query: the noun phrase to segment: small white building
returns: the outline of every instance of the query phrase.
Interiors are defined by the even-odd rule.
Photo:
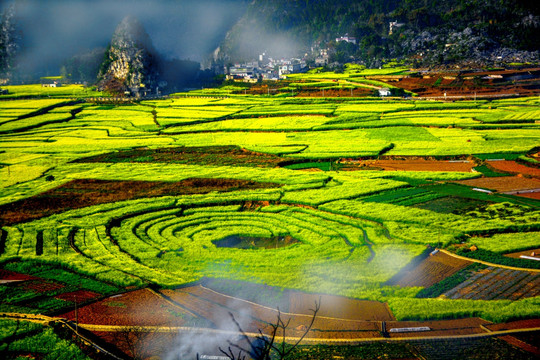
[[[47,87],[54,88],[63,86],[61,84],[61,83],[55,80],[44,80],[42,83],[42,87]]]
[[[379,94],[379,96],[383,97],[387,96],[391,96],[392,95],[390,89],[386,88],[382,88],[378,90]]]

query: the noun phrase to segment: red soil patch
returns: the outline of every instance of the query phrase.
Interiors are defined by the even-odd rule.
[[[540,276],[536,273],[532,272],[507,269],[496,267],[488,267],[488,268],[476,271],[474,275],[458,286],[444,293],[444,296],[451,299],[490,300],[516,300],[533,297],[537,296],[540,292]]]
[[[493,331],[497,331],[510,330],[528,328],[540,328],[540,318],[536,319],[520,320],[506,323],[494,324],[490,324],[484,326]]]
[[[496,170],[516,174],[522,174],[529,175],[535,177],[540,178],[540,168],[535,168],[526,166],[513,161],[503,160],[498,161],[487,161],[488,166]]]
[[[78,163],[110,162],[115,163],[123,162],[134,163],[160,163],[177,164],[229,166],[268,167],[275,167],[284,159],[276,155],[254,152],[235,146],[209,146],[205,147],[181,147],[154,149],[138,149],[109,153],[77,160]]]
[[[421,97],[444,97],[445,92],[448,97],[459,96],[465,96],[472,98],[476,95],[477,97],[488,96],[494,96],[518,94],[521,96],[533,96],[537,94],[539,71],[538,67],[531,69],[497,71],[477,73],[442,72],[437,74],[432,74],[422,77],[403,77],[393,84],[399,87],[416,93]],[[532,73],[535,78],[513,81],[509,82],[508,77],[514,75],[527,75]],[[499,79],[494,78],[488,79],[481,79],[491,75],[501,75],[505,78]],[[379,80],[384,81],[389,81],[384,77],[380,77]]]
[[[505,254],[505,256],[515,258],[520,258],[521,255],[528,256],[533,256],[532,253],[536,254],[534,256],[540,259],[540,248],[535,248],[537,249],[532,249],[524,251],[507,254]]]
[[[531,192],[515,194],[516,196],[528,198],[538,200],[540,200],[540,191],[536,192]]]
[[[421,159],[407,159],[405,160],[374,160],[346,161],[342,163],[346,165],[342,170],[359,170],[373,168],[382,169],[390,171],[434,171],[457,172],[471,172],[473,167],[475,166],[474,162],[462,161],[445,161]]]
[[[66,286],[61,284],[49,282],[45,280],[41,279],[36,279],[38,280],[33,280],[22,283],[18,285],[26,290],[31,290],[40,293],[55,291],[63,288]]]
[[[149,359],[165,359],[169,353],[173,351],[175,346],[178,342],[180,334],[176,333],[148,332],[136,332],[132,333],[126,332],[93,331],[93,334],[111,345],[110,346],[118,349],[128,356],[128,358]],[[217,348],[215,354],[221,354]],[[225,341],[223,346],[228,345]]]
[[[480,318],[467,318],[465,319],[431,321],[410,321],[388,322],[386,324],[387,331],[393,328],[399,328],[422,327],[426,326],[430,328],[430,331],[414,332],[389,332],[390,338],[409,337],[441,336],[464,335],[486,333],[480,326],[489,324],[491,323]]]
[[[317,316],[356,320],[377,321],[385,321],[396,320],[387,306],[383,303],[375,301],[369,301],[352,299],[340,296],[326,295],[306,294],[293,291],[290,295],[290,307],[289,312],[294,313],[311,315],[315,302],[321,300],[321,308]]]
[[[540,180],[531,178],[527,178],[516,176],[513,177],[509,176],[499,177],[480,178],[458,181],[456,183],[479,188],[494,190],[500,192],[508,192],[540,188]]]
[[[120,326],[183,326],[185,322],[182,316],[185,314],[181,309],[170,304],[161,297],[152,293],[146,289],[142,289],[110,297],[98,302],[78,308],[78,319],[81,324],[115,325]],[[59,316],[72,320],[76,319],[74,310]]]
[[[467,266],[471,264],[471,262],[456,258],[453,257],[441,252],[439,252],[434,255],[429,256],[413,269],[409,271],[403,271],[395,277],[395,281],[390,280],[389,285],[398,285],[404,287],[429,287],[450,276]]]
[[[199,316],[208,320],[218,328],[224,324],[231,324],[229,312],[233,314],[242,324],[242,328],[247,332],[257,333],[259,329],[268,333],[271,329],[268,324],[276,323],[278,314],[277,310],[240,299],[221,294],[200,286],[194,286],[176,290],[163,290],[162,292],[183,307]],[[324,315],[324,311],[317,315],[313,327],[308,336],[319,338],[343,338],[366,337],[380,337],[378,323],[373,321],[366,321],[327,317],[328,309]],[[305,314],[294,314],[290,312],[281,313],[282,320],[289,325],[286,336],[301,336],[312,319],[313,313]],[[312,298],[308,295],[310,303]]]
[[[535,355],[540,356],[540,349],[536,346],[527,343],[513,336],[507,335],[506,336],[502,336],[498,337],[500,339],[507,342],[509,344],[519,348]]]
[[[37,278],[29,275],[17,273],[15,272],[3,269],[0,269],[0,283],[5,282],[19,281],[34,280],[39,278]]]
[[[75,180],[56,188],[35,196],[0,206],[0,225],[9,225],[31,220],[74,209],[101,204],[141,198],[195,194],[203,194],[215,191],[228,191],[240,189],[252,189],[276,187],[280,185],[269,183],[260,183],[253,181],[230,179],[205,179],[193,178],[175,182],[131,181]]]
[[[83,290],[77,290],[77,291],[66,293],[60,294],[56,296],[55,297],[55,298],[66,301],[70,301],[80,303],[86,302],[90,300],[92,300],[101,296],[101,294],[89,291]]]

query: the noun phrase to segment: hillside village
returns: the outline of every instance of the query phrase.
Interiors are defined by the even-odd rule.
[[[266,80],[275,81],[286,78],[287,74],[299,73],[307,71],[311,68],[329,65],[331,49],[327,47],[322,47],[320,42],[317,42],[311,46],[310,53],[305,53],[302,58],[285,58],[275,59],[271,57],[265,52],[259,55],[258,61],[254,61],[242,63],[236,63],[232,66],[215,66],[214,71],[218,74],[225,74],[227,80],[231,80],[247,82],[256,82],[262,80]],[[356,38],[346,34],[335,39],[335,43],[345,42],[355,45],[358,43]],[[339,65],[338,61],[332,65]]]

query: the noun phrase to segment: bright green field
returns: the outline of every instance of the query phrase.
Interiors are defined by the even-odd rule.
[[[135,105],[70,104],[58,99],[0,100],[0,206],[43,193],[76,179],[152,181],[174,182],[192,178],[226,178],[280,184],[275,188],[130,200],[81,208],[22,223],[4,225],[0,261],[38,259],[120,286],[179,286],[206,277],[234,279],[308,291],[387,301],[398,318],[428,318],[479,316],[498,321],[540,316],[539,298],[486,304],[474,300],[446,301],[434,308],[432,299],[414,298],[420,288],[402,288],[384,284],[430,245],[443,247],[455,243],[467,233],[490,234],[479,246],[496,253],[539,246],[540,204],[536,200],[478,194],[463,186],[447,186],[447,182],[477,177],[480,173],[360,171],[326,171],[294,170],[275,166],[263,167],[139,162],[73,163],[82,158],[123,150],[234,145],[260,154],[279,154],[284,162],[334,161],[338,159],[364,157],[375,158],[383,155],[453,157],[507,153],[525,155],[540,144],[540,127],[533,122],[540,110],[539,98],[453,103],[410,100],[285,98],[269,96],[230,96],[226,90],[198,90],[194,96],[148,101]],[[215,242],[230,235],[269,237],[289,235],[298,241],[290,246],[270,249],[217,248]],[[451,212],[422,209],[418,204],[454,196],[480,203],[482,208]],[[348,70],[343,76],[372,75],[361,68]],[[38,237],[43,241],[42,255],[36,252]],[[27,92],[27,88],[9,88],[15,94]],[[246,202],[262,204],[245,209]],[[62,91],[88,92],[64,87]],[[505,213],[497,210],[504,202]],[[478,217],[478,210],[490,216]],[[498,314],[497,306],[507,309]],[[303,75],[320,78],[321,74]]]

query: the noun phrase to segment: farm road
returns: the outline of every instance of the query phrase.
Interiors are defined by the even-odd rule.
[[[540,327],[534,328],[527,328],[485,332],[485,333],[461,335],[440,336],[402,337],[387,338],[383,337],[373,338],[358,338],[330,339],[311,337],[308,336],[303,339],[303,343],[322,344],[348,344],[383,341],[386,342],[404,342],[434,340],[465,339],[495,337],[520,333],[540,331]],[[97,325],[88,324],[79,324],[80,327],[90,331],[117,332],[125,331],[131,328],[138,331],[158,332],[171,333],[169,332],[183,333],[187,332],[192,333],[233,335],[238,336],[243,334],[238,331],[232,331],[204,328],[179,327],[137,326]],[[290,343],[296,343],[301,337],[297,337],[285,336],[285,342]],[[260,336],[260,333],[246,332],[245,335],[252,337]]]
[[[307,343],[326,344],[350,344],[368,342],[375,342],[379,341],[390,342],[422,341],[429,340],[460,339],[472,338],[495,337],[519,333],[532,332],[540,331],[540,327],[524,328],[496,331],[492,331],[482,326],[485,333],[461,335],[443,336],[434,336],[387,338],[382,337],[378,338],[369,338],[325,339],[309,337],[304,338],[303,341]],[[243,335],[239,332],[204,328],[180,327],[144,326],[107,325],[78,324],[78,327],[91,331],[119,332],[131,329],[139,331],[160,332],[168,333],[173,332],[179,333],[184,332],[192,333],[196,332],[209,334],[214,333],[222,334]],[[18,320],[44,323],[48,323],[56,321],[66,324],[74,332],[76,332],[71,323],[62,318],[50,317],[41,315],[17,313],[0,313],[0,318],[8,318]],[[300,337],[294,337],[286,336],[284,341],[293,343],[298,341]],[[252,338],[261,335],[258,333],[245,333]],[[89,342],[90,340],[84,339]]]
[[[439,251],[444,253],[455,258],[472,262],[474,262],[482,264],[493,267],[502,268],[512,270],[531,272],[540,272],[540,269],[522,268],[496,264],[480,260],[464,257],[453,253],[443,249],[439,249]]]

